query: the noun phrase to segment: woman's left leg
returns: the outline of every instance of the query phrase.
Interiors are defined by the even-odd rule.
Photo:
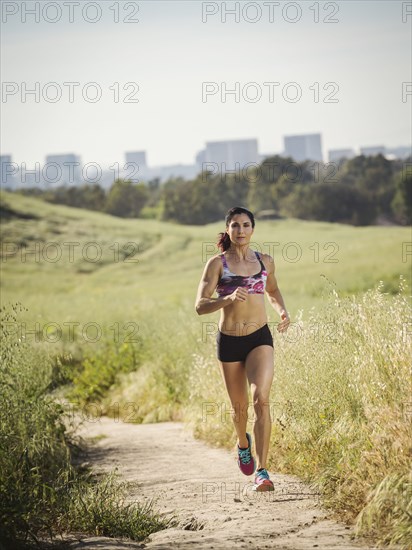
[[[257,462],[257,469],[262,468],[266,468],[266,461],[269,448],[271,429],[270,406],[269,402],[271,385],[273,380],[274,370],[274,350],[272,346],[268,345],[259,345],[250,351],[247,356],[245,362],[246,375],[251,388],[252,401],[254,405],[255,415],[254,432]]]

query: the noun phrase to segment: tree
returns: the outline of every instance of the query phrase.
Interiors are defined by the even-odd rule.
[[[106,194],[104,190],[100,185],[96,184],[90,185],[84,185],[79,188],[79,192],[81,192],[81,207],[84,208],[99,211],[103,211],[106,201]]]
[[[373,223],[376,216],[376,209],[370,197],[366,192],[355,187],[339,184],[314,184],[310,185],[300,185],[296,186],[295,190],[281,201],[281,213],[294,217],[311,220],[317,220],[333,222],[347,223],[355,225],[367,225]]]
[[[375,203],[377,207],[377,214],[381,213],[391,217],[392,211],[390,205],[396,191],[393,179],[393,172],[395,163],[386,159],[383,155],[379,154],[375,156],[367,156],[361,155],[343,164],[340,182],[344,184],[354,186],[358,189],[365,191]]]
[[[412,225],[412,173],[406,173],[406,171],[401,171],[394,178],[396,190],[394,197],[391,203],[391,208],[395,218],[395,220],[403,225]]]
[[[108,193],[105,206],[104,211],[110,214],[127,218],[138,217],[141,210],[144,206],[148,198],[148,191],[145,184],[133,184],[131,181],[118,179],[112,185]]]

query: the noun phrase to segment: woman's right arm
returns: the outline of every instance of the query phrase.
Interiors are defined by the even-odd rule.
[[[214,312],[232,303],[233,299],[231,295],[222,297],[212,298],[212,296],[218,284],[220,273],[220,258],[218,257],[210,258],[205,267],[198,289],[195,306],[196,312],[200,315]]]

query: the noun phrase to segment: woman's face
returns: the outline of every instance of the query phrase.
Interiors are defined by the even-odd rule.
[[[251,220],[247,214],[241,213],[233,216],[226,230],[229,236],[232,243],[239,246],[249,244],[252,235],[254,231]]]

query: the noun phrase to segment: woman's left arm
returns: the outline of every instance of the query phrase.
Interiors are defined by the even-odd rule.
[[[278,326],[278,330],[282,332],[287,329],[290,323],[290,319],[281,293],[275,276],[275,266],[273,258],[269,255],[264,254],[265,265],[268,273],[266,284],[266,292],[271,305],[279,314],[282,320],[282,321]]]

